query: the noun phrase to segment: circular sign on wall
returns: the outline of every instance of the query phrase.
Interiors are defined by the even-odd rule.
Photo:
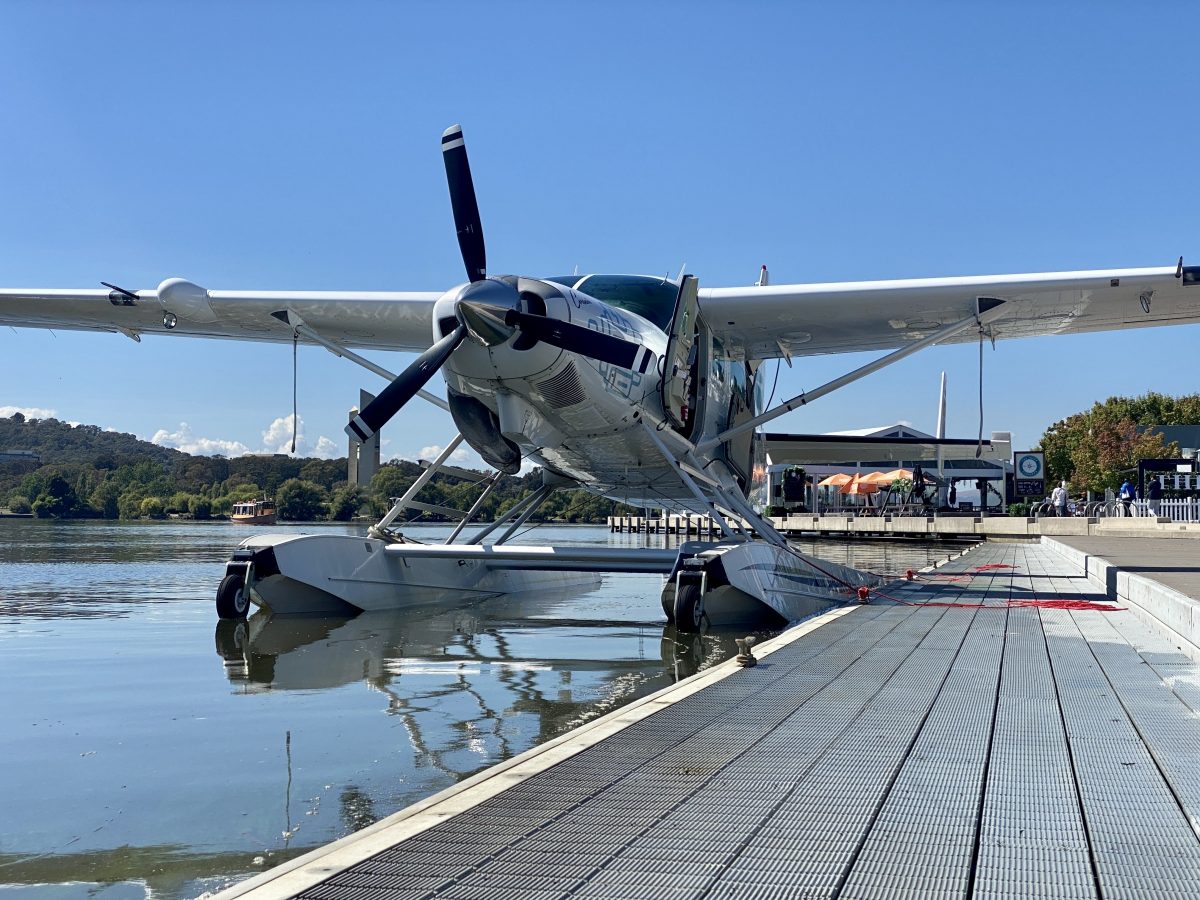
[[[1023,453],[1017,455],[1016,464],[1016,469],[1019,477],[1027,479],[1038,479],[1043,477],[1043,453]]]

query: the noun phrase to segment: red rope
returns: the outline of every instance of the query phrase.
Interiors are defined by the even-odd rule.
[[[1096,601],[1089,601],[1070,598],[1043,598],[1024,600],[1015,599],[994,603],[944,602],[939,601],[917,602],[903,600],[881,593],[875,593],[876,596],[904,606],[996,610],[1018,608],[1040,608],[1106,612],[1125,611],[1125,607],[1108,606]]]
[[[1108,606],[1100,602],[1061,597],[1051,598],[1011,599],[995,604],[938,601],[916,602],[901,599],[876,591],[873,595],[900,605],[916,607],[920,606],[944,608],[984,609],[994,610],[1020,608],[1036,608],[1107,612],[1126,611],[1126,607]],[[1018,570],[1017,565],[992,563],[981,565],[963,573],[917,573],[917,577],[939,577],[956,581],[970,580],[971,575],[1001,570]],[[844,580],[814,564],[808,560],[810,566],[832,580],[841,584],[850,592],[856,592],[860,602],[868,602],[863,592],[873,593],[862,587],[857,588]],[[901,580],[900,576],[888,576],[877,573],[867,573],[883,578],[892,577],[896,580]]]

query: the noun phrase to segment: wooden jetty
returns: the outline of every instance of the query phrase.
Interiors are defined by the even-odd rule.
[[[221,896],[329,900],[624,898],[945,897],[1196,897],[1200,887],[1200,668],[1188,612],[1199,622],[1200,565],[1178,541],[1126,540],[1104,551],[1073,537],[1061,541],[984,543],[937,569],[880,590],[868,605],[843,607],[788,630],[757,648],[758,666],[741,669],[731,660],[514,758],[358,833],[233,888]],[[1149,552],[1174,561],[1171,586],[1152,580],[1159,563],[1139,564]]]

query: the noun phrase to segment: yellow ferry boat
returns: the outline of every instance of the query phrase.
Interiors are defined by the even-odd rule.
[[[263,499],[236,503],[233,507],[230,518],[234,523],[249,525],[272,525],[276,523],[276,508],[273,500]]]

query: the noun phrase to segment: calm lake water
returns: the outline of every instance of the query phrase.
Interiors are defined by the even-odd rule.
[[[191,898],[225,886],[367,825],[476,772],[736,653],[732,632],[685,637],[663,623],[657,575],[606,575],[594,589],[520,604],[491,601],[427,615],[373,613],[349,618],[270,618],[260,611],[246,623],[217,623],[212,599],[229,551],[253,529],[222,523],[123,523],[0,521],[0,898]],[[833,560],[889,574],[944,558],[955,548],[878,542],[827,542],[805,548]],[[604,527],[549,527],[525,534],[522,543],[643,545],[660,538],[610,534]],[[406,527],[418,539],[437,540],[446,527]],[[281,526],[271,530],[325,530],[325,526]],[[344,533],[364,533],[365,526],[329,526]]]

